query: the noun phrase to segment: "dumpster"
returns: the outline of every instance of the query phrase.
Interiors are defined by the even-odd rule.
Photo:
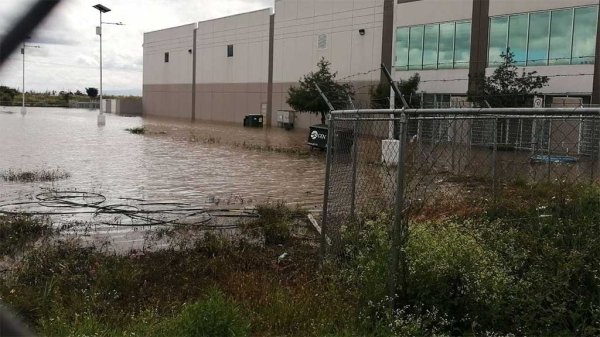
[[[328,126],[323,124],[318,124],[316,125],[312,125],[309,130],[308,142],[307,143],[310,147],[321,149],[323,150],[327,148]]]
[[[263,115],[245,115],[243,123],[244,127],[263,127]]]

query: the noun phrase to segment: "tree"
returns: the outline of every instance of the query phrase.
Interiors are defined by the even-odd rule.
[[[98,89],[96,88],[90,87],[92,88],[85,88],[87,95],[92,99],[97,97],[98,95]]]
[[[77,91],[73,94],[76,96],[81,96],[85,95],[79,90],[75,90]]]
[[[66,103],[68,103],[70,99],[73,95],[73,93],[69,91],[70,92],[64,91],[60,91],[59,94],[65,102]]]
[[[329,68],[330,62],[323,58],[317,64],[318,70],[305,75],[299,81],[298,86],[289,88],[288,95],[287,104],[297,111],[302,112],[307,112],[321,115],[321,121],[324,125],[326,115],[330,110],[328,106],[317,90],[316,85],[317,83],[334,108],[345,108],[349,102],[349,98],[354,98],[354,92],[352,86],[347,83],[341,84],[336,82],[335,79],[337,72],[331,73]]]
[[[3,104],[11,104],[13,100],[14,97],[19,94],[19,91],[15,89],[5,86],[0,86],[0,105]]]
[[[485,77],[482,73],[475,79],[481,93],[475,93],[470,91],[467,93],[469,100],[482,107],[487,106],[486,101],[492,107],[531,107],[533,103],[533,98],[537,93],[537,89],[541,89],[548,84],[549,80],[548,76],[538,76],[536,71],[528,72],[522,71],[521,76],[518,75],[518,70],[514,57],[514,53],[509,50],[501,54],[502,62],[490,77]]]
[[[406,99],[408,104],[412,107],[420,105],[420,98],[417,93],[420,83],[420,75],[416,73],[407,80],[400,80],[397,85],[401,93]],[[383,82],[371,88],[370,90],[371,102],[371,108],[376,109],[388,109],[390,105],[389,104],[390,86],[388,82]],[[400,97],[395,97],[395,107],[402,107],[402,103]]]

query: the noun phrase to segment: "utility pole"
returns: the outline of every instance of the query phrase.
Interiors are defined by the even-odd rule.
[[[34,45],[28,45],[23,42],[21,50],[22,58],[22,104],[21,113],[23,116],[26,115],[25,98],[25,49],[28,48],[40,48],[40,46]]]
[[[99,37],[100,49],[100,55],[99,59],[100,67],[100,75],[99,98],[99,112],[97,122],[99,126],[104,126],[106,122],[102,107],[103,88],[102,73],[103,75],[102,66],[102,24],[124,25],[120,22],[116,23],[104,22],[102,20],[102,14],[112,11],[109,8],[100,4],[98,4],[92,7],[97,9],[100,15],[99,26],[96,27],[96,33]]]

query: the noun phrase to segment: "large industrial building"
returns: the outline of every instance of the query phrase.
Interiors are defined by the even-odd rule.
[[[367,101],[369,88],[382,80],[378,69],[381,63],[395,70],[393,75],[398,81],[419,72],[425,103],[446,107],[452,96],[464,96],[469,88],[476,89],[475,74],[491,73],[500,60],[500,54],[508,49],[513,52],[518,65],[527,71],[535,71],[550,78],[549,85],[542,90],[550,102],[553,96],[580,96],[584,103],[600,103],[600,70],[594,61],[600,51],[596,37],[598,29],[598,0],[276,0],[274,8],[236,15],[144,34],[144,114],[199,120],[241,123],[246,114],[263,114],[268,124],[277,125],[278,112],[290,109],[285,103],[288,88],[309,72],[315,70],[317,62],[323,57],[330,61],[340,80],[352,82],[360,100]],[[306,127],[319,121],[317,115],[299,114],[296,120],[296,127]]]

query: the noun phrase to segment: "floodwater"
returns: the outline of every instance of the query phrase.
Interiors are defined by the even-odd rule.
[[[0,174],[7,170],[22,170],[59,169],[71,173],[69,178],[52,182],[19,183],[0,181],[0,202],[5,205],[15,201],[31,201],[48,189],[60,191],[75,191],[84,194],[83,199],[99,195],[105,197],[107,203],[118,203],[124,200],[137,200],[141,202],[182,203],[196,207],[223,207],[238,209],[269,201],[280,200],[311,209],[320,209],[323,195],[325,160],[322,154],[303,156],[293,153],[297,149],[305,149],[304,140],[305,133],[297,131],[289,133],[281,129],[245,129],[241,126],[175,122],[163,120],[145,120],[140,117],[126,117],[107,115],[106,127],[98,127],[96,122],[97,110],[50,108],[30,108],[25,116],[21,116],[19,107],[0,107]],[[124,129],[145,126],[148,131],[146,135],[132,135]],[[274,152],[274,148],[286,150]]]

